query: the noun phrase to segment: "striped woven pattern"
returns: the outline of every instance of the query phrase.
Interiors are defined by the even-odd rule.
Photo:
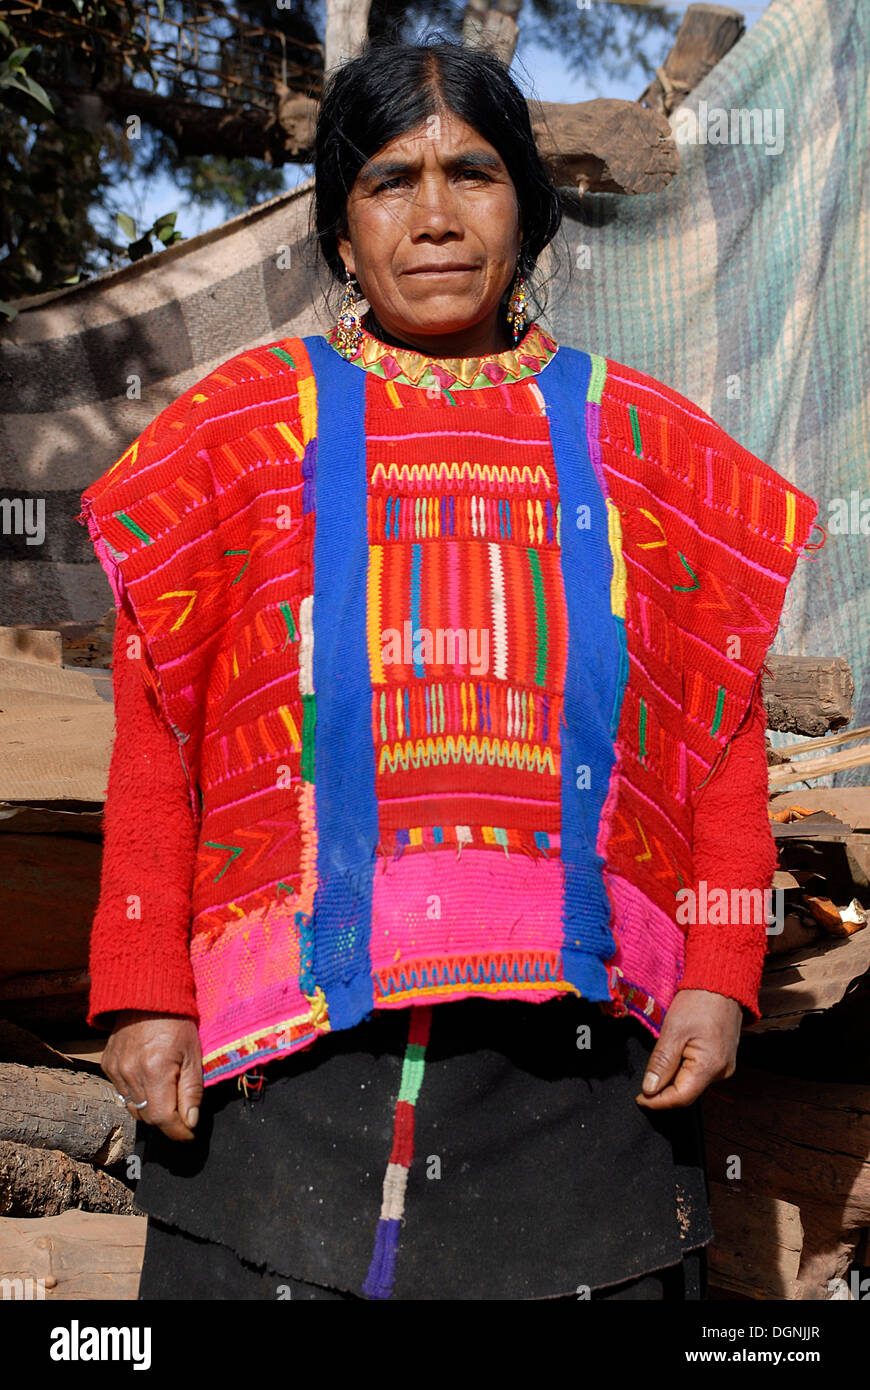
[[[423,1081],[426,1049],[431,1028],[432,1006],[417,1006],[410,1010],[409,1030],[394,1118],[393,1141],[384,1179],[382,1204],[371,1264],[362,1292],[374,1299],[387,1299],[392,1293],[409,1170],[414,1156],[415,1107]]]
[[[603,357],[560,346],[534,324],[516,351],[455,368],[366,339],[358,360],[346,362],[323,337],[289,338],[236,356],[173,403],[83,496],[83,517],[118,600],[125,592],[141,629],[160,706],[177,738],[200,830],[191,937],[206,1085],[310,1045],[328,1029],[351,1027],[374,1008],[428,1005],[473,995],[542,1001],[570,991],[639,1017],[655,1032],[680,980],[685,938],[674,920],[674,893],[692,877],[691,802],[744,716],[817,506],[666,385]]]

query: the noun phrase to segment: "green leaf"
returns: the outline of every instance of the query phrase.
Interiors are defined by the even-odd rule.
[[[46,92],[38,83],[20,68],[10,70],[0,69],[0,87],[12,87],[31,96],[42,104],[50,112],[54,115],[54,109]]]
[[[177,217],[177,211],[162,215],[156,219],[153,225],[153,230],[159,234],[161,229],[166,227],[173,228]]]
[[[0,35],[6,38],[11,38],[11,32],[9,28],[4,21],[0,20]]]
[[[0,87],[12,87],[22,91],[26,92],[27,90],[22,80],[23,75],[19,75],[18,70],[8,71],[4,70],[0,70]]]
[[[17,49],[11,54],[7,60],[9,68],[20,67],[25,59],[32,50],[32,47],[22,47]]]
[[[126,213],[120,212],[117,215],[117,221],[121,230],[128,239],[134,241],[137,235],[135,222]]]
[[[54,109],[50,99],[43,87],[27,74],[23,73],[22,79],[30,95],[41,104],[50,112],[54,115]]]
[[[157,4],[159,15],[161,22],[164,18],[164,0],[157,0]]]
[[[9,321],[17,317],[18,311],[10,304],[0,301],[0,313],[5,314]]]

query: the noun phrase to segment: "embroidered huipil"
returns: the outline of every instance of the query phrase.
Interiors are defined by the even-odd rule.
[[[603,358],[557,345],[535,324],[513,354],[438,362],[364,336],[359,358],[347,363],[325,338],[287,339],[236,356],[176,400],[83,496],[84,516],[119,603],[125,595],[142,637],[149,677],[183,760],[197,833],[190,948],[207,1084],[311,1044],[327,1030],[351,1027],[372,1010],[475,996],[543,1001],[570,991],[637,1016],[655,1033],[687,966],[686,930],[674,911],[679,888],[693,884],[692,804],[757,699],[760,667],[777,625],[785,589],[817,506],[740,446],[694,405],[656,380]],[[727,948],[720,928],[700,926],[692,938],[710,955]]]

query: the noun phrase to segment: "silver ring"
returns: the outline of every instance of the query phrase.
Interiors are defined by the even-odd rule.
[[[116,1096],[122,1103],[131,1105],[135,1109],[140,1110],[146,1107],[148,1103],[147,1099],[137,1103],[133,1101],[131,1097],[126,1097],[117,1092],[116,1091]]]

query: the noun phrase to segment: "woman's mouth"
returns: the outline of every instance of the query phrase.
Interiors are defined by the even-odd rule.
[[[442,266],[428,265],[426,266],[412,268],[405,272],[406,274],[424,276],[432,276],[470,273],[475,267],[464,265],[448,265]]]

